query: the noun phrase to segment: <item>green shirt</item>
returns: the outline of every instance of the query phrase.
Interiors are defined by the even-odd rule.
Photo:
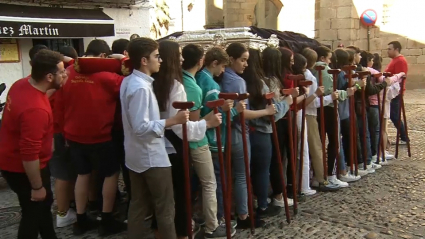
[[[196,80],[193,75],[186,71],[183,71],[183,85],[187,95],[187,101],[191,101],[195,102],[194,107],[188,110],[193,111],[200,110],[202,107],[202,102],[203,96],[202,89],[197,85]],[[204,137],[201,141],[197,142],[189,142],[189,147],[192,149],[196,149],[203,146],[208,145],[208,141],[207,137]]]

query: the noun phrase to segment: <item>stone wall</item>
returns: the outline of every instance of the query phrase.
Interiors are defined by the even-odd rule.
[[[425,87],[425,49],[425,35],[419,33],[422,32],[414,27],[409,27],[406,16],[410,16],[414,20],[411,24],[420,23],[425,20],[425,15],[419,10],[425,8],[425,1],[411,1],[407,4],[401,0],[376,0],[372,1],[354,0],[316,0],[315,13],[315,38],[321,42],[330,45],[335,49],[340,43],[345,46],[354,45],[364,50],[368,50],[368,29],[361,24],[359,18],[363,11],[370,9],[374,9],[378,15],[378,20],[376,26],[370,28],[370,43],[369,51],[373,53],[379,53],[383,58],[383,67],[385,68],[391,60],[387,55],[387,46],[389,42],[397,40],[402,44],[402,53],[407,59],[409,66],[408,79],[406,87],[412,89],[412,88]]]
[[[234,27],[238,27],[251,26],[254,19],[254,10],[257,0],[224,0],[223,4],[224,24],[226,28]]]

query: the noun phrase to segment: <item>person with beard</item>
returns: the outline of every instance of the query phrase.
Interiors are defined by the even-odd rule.
[[[56,102],[56,89],[47,91],[47,95],[52,94],[49,96],[49,100],[52,110],[53,118],[54,138],[55,150],[49,163],[51,174],[55,179],[54,187],[55,191],[57,205],[56,224],[58,228],[69,226],[76,222],[76,217],[74,195],[74,187],[77,176],[74,163],[71,160],[69,152],[69,147],[66,146],[65,139],[62,133],[61,122],[59,122],[61,118],[55,107]],[[72,61],[64,60],[64,66],[66,68],[73,64],[74,60],[78,58],[78,55],[73,47],[67,46],[59,49],[59,52],[65,57],[72,59]]]
[[[385,72],[390,72],[393,74],[398,74],[404,72],[407,76],[408,72],[408,66],[407,62],[405,58],[401,53],[402,47],[399,41],[393,41],[388,44],[388,56],[392,59],[385,70]],[[390,113],[390,118],[396,128],[400,126],[398,124],[401,120],[400,128],[399,127],[400,132],[400,139],[399,144],[404,145],[409,141],[406,132],[405,128],[404,123],[400,118],[400,114],[401,94],[391,100]]]
[[[69,79],[61,90],[57,92],[55,108],[58,110],[64,136],[69,146],[70,156],[75,165],[78,176],[76,181],[75,192],[77,211],[77,222],[74,226],[73,235],[81,235],[97,226],[97,222],[88,218],[86,214],[86,208],[92,171],[97,171],[100,177],[104,177],[103,190],[103,200],[101,222],[98,235],[104,236],[120,232],[125,229],[125,223],[116,222],[112,214],[115,201],[120,166],[112,139],[111,133],[120,86],[124,77],[114,73],[103,72],[87,75],[77,73],[73,66],[68,68]],[[104,58],[109,55],[110,49],[105,41],[97,39],[90,42],[86,51],[86,57]]]
[[[0,171],[12,190],[17,194],[22,211],[22,216],[18,232],[18,239],[37,239],[39,235],[44,239],[57,239],[54,229],[51,208],[53,201],[48,163],[52,155],[53,143],[53,117],[46,91],[52,89],[59,89],[67,76],[63,62],[63,57],[58,53],[48,50],[40,50],[31,61],[32,69],[30,78],[24,78],[15,82],[11,87],[9,91],[3,117],[2,127],[0,131]]]

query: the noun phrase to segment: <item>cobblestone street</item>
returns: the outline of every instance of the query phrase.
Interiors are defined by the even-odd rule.
[[[407,146],[400,146],[399,159],[390,161],[390,165],[385,166],[374,174],[365,177],[356,183],[350,184],[349,188],[343,189],[336,193],[321,193],[307,198],[306,202],[299,205],[299,213],[288,226],[283,210],[280,216],[267,220],[267,225],[262,229],[257,229],[254,236],[250,236],[249,230],[241,231],[234,237],[238,239],[255,238],[265,238],[276,239],[280,238],[315,239],[336,238],[334,239],[381,238],[391,239],[396,238],[425,238],[425,100],[425,90],[408,90],[405,99],[411,146],[412,158],[407,158]],[[15,239],[20,218],[18,200],[7,186],[4,180],[0,177],[0,239]],[[72,237],[72,226],[62,229],[57,229],[59,238],[82,238],[86,239],[97,238],[97,230],[81,237]],[[389,133],[391,141],[395,139],[396,131],[391,123]],[[113,239],[127,238],[124,233],[106,238]],[[391,152],[396,151],[393,146]]]

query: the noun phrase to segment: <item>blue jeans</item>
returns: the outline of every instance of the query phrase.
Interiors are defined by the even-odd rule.
[[[345,171],[346,169],[347,162],[346,161],[344,150],[343,143],[341,135],[341,125],[339,122],[338,126],[339,132],[338,131],[339,137],[339,154],[340,160],[339,167],[339,171]],[[334,166],[334,169],[332,175],[338,175],[338,172],[336,172],[336,168]]]
[[[390,118],[396,128],[398,129],[398,124],[400,117],[400,109],[401,99],[401,95],[398,95],[398,96],[391,100],[390,109]],[[401,121],[401,129],[399,129],[400,131],[400,139],[403,141],[408,141],[407,136],[405,131],[405,127],[403,121]]]
[[[368,114],[368,118],[369,130],[371,142],[371,151],[372,155],[377,155],[378,150],[379,146],[378,147],[380,134],[379,135],[380,125],[379,110],[378,106],[371,106],[369,109]]]
[[[232,190],[233,188],[234,200],[235,198],[236,213],[239,215],[243,215],[248,214],[247,191],[245,172],[244,153],[243,149],[242,136],[240,131],[232,127],[232,148],[231,152],[232,168],[232,175],[234,184]],[[213,163],[214,165],[214,170],[217,182],[217,218],[220,219],[224,217],[224,212],[223,197],[221,179],[218,152],[212,152]],[[250,144],[249,135],[247,135],[248,158],[250,161]],[[225,160],[225,156],[223,152],[223,157]]]
[[[359,132],[357,136],[358,140],[359,143],[360,141],[361,151],[361,156],[362,161],[359,161],[359,163],[364,162],[364,158],[368,159],[366,160],[367,164],[370,164],[372,159],[371,144],[369,129],[368,124],[368,115],[366,109],[365,112],[365,118],[366,118],[365,122],[365,126],[363,126],[363,122],[361,114],[357,116],[357,120]],[[363,140],[363,127],[367,128],[366,129],[366,137],[365,135],[366,141],[365,143],[366,147],[366,155],[363,155],[363,143],[361,143]]]
[[[266,133],[255,131],[250,134],[251,150],[251,176],[254,194],[257,196],[258,204],[258,208],[265,209],[269,206],[267,201],[270,180],[269,176],[270,172],[270,167],[272,156],[272,142],[270,133]]]

